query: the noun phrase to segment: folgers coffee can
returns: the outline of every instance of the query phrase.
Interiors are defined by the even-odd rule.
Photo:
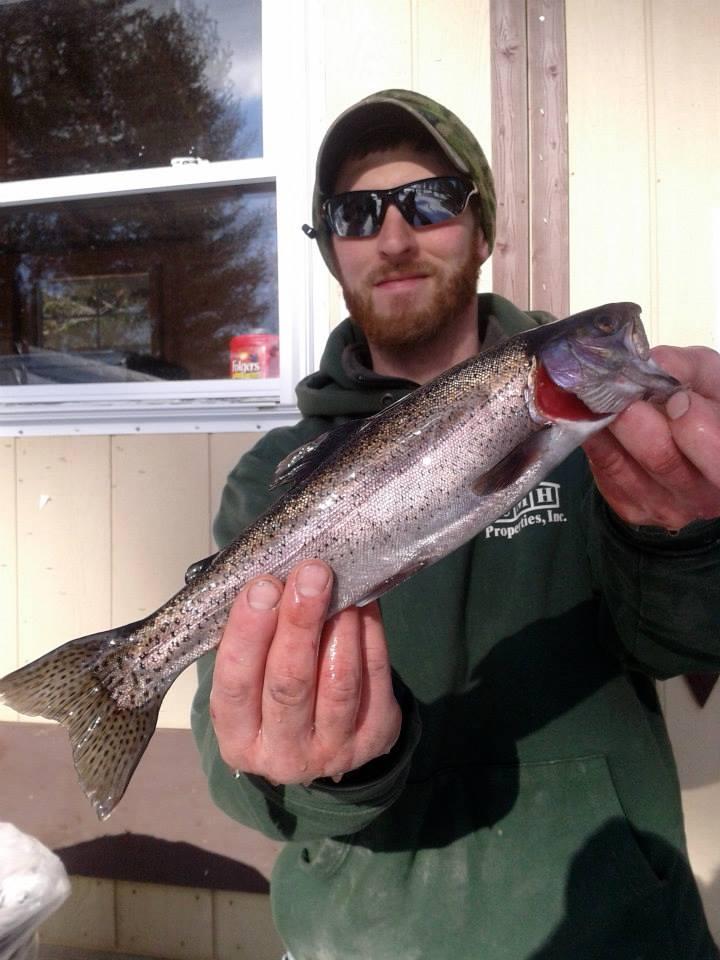
[[[279,342],[277,334],[261,333],[253,333],[233,336],[230,342],[230,378],[235,379],[262,379],[279,377]]]

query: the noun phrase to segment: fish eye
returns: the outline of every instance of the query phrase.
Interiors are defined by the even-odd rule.
[[[597,329],[601,332],[607,334],[613,334],[617,329],[617,322],[615,318],[607,314],[603,314],[596,318],[595,324]]]

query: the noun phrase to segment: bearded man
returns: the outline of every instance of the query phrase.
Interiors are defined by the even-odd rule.
[[[483,534],[373,602],[326,619],[333,572],[320,561],[305,560],[282,583],[270,576],[256,578],[238,595],[218,652],[202,659],[192,722],[214,799],[228,815],[286,843],[273,872],[272,893],[275,922],[293,960],[577,960],[581,958],[718,960],[687,859],[678,782],[654,684],[655,677],[720,668],[720,357],[711,350],[665,348],[657,358],[687,386],[661,410],[639,401],[552,472],[529,506],[541,518],[506,537]],[[298,386],[299,424],[268,433],[230,474],[214,532],[223,547],[271,502],[268,486],[275,467],[289,452],[346,420],[372,414],[453,365],[551,317],[521,310],[494,294],[476,294],[477,277],[495,242],[495,195],[486,157],[467,127],[443,106],[414,92],[395,90],[375,94],[346,111],[330,128],[319,152],[310,233],[342,287],[350,316],[332,332],[319,370]]]

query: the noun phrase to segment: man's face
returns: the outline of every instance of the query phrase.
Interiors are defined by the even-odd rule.
[[[488,256],[487,244],[468,207],[460,216],[435,225],[415,229],[404,220],[399,210],[390,204],[378,235],[365,238],[331,238],[348,311],[371,342],[388,349],[398,349],[409,344],[430,341],[452,325],[458,315],[474,301],[480,266]],[[371,154],[359,160],[348,160],[340,169],[335,188],[336,193],[365,189],[389,189],[423,178],[455,174],[454,170],[435,157],[401,148]]]

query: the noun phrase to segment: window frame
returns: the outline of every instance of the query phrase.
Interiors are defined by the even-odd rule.
[[[307,100],[307,71],[305,43],[306,17],[306,0],[286,4],[285,0],[262,0],[262,105],[263,157],[236,160],[171,163],[167,167],[0,182],[0,209],[33,204],[228,186],[266,185],[275,188],[280,356],[280,377],[255,381],[211,380],[165,381],[146,383],[113,383],[0,386],[0,436],[59,434],[262,430],[274,423],[291,423],[297,419],[293,387],[309,371],[314,355],[311,325],[311,247],[300,226],[309,217],[312,182],[305,107]],[[288,109],[288,90],[292,90],[292,109]]]

